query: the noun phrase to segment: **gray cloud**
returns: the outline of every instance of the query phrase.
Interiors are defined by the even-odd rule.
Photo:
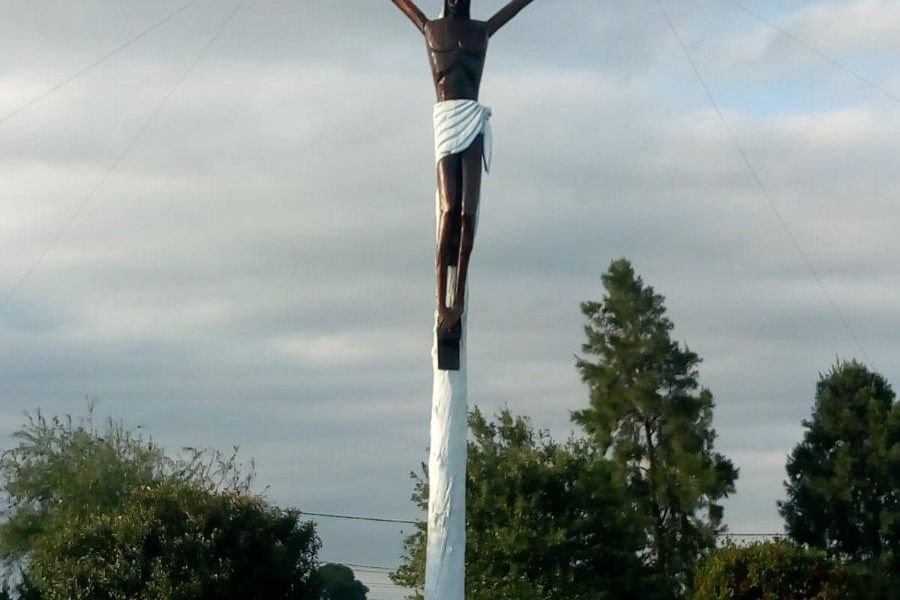
[[[13,431],[24,409],[82,413],[85,395],[99,396],[102,410],[143,426],[171,449],[186,444],[241,445],[278,501],[314,510],[413,517],[407,473],[424,457],[427,435],[433,276],[433,163],[429,125],[432,97],[421,39],[388,2],[251,1],[90,205],[0,316],[0,433]],[[599,276],[613,257],[629,256],[645,279],[666,295],[678,336],[704,357],[703,378],[717,396],[720,447],[742,467],[739,491],[726,513],[733,530],[781,529],[774,502],[781,493],[783,457],[800,436],[799,421],[809,414],[815,379],[836,358],[860,354],[750,177],[652,2],[599,7],[592,0],[536,3],[494,41],[482,97],[495,108],[496,166],[487,180],[471,281],[471,398],[489,410],[506,404],[563,437],[570,429],[567,413],[587,400],[572,363],[582,341],[579,301],[600,296]],[[899,178],[896,107],[722,1],[673,6],[673,14],[776,204],[877,366],[896,381],[900,362],[895,192]],[[8,290],[39,254],[188,65],[230,7],[203,0],[168,26],[0,127],[0,288]],[[0,37],[7,65],[0,70],[1,114],[134,34],[179,3],[47,2],[11,6]],[[833,24],[816,42],[837,53],[852,51],[853,64],[887,87],[897,82],[884,60],[893,37],[848,49],[845,41],[865,38],[864,20],[831,17],[838,5],[801,2],[766,14],[806,35],[808,22]],[[399,528],[323,522],[328,559],[396,565]],[[844,8],[866,12],[875,0],[855,0]],[[476,9],[486,15],[502,3],[484,1]]]

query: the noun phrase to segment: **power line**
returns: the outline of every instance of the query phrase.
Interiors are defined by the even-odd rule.
[[[387,575],[395,572],[401,567],[391,567],[376,565],[370,565],[347,562],[327,560],[322,560],[322,564],[337,564],[352,568],[354,571],[373,574],[382,574]],[[759,532],[741,533],[721,532],[714,534],[718,537],[725,538],[733,537],[737,538],[750,537],[760,538],[764,537],[779,538],[787,537],[787,534],[781,533],[765,533]]]
[[[393,568],[389,567],[368,565],[364,565],[349,563],[340,563],[346,566],[361,570],[373,572],[378,573],[385,572],[390,573],[395,571],[399,569],[399,567]]]
[[[347,520],[368,522],[410,524],[417,525],[420,521],[389,518],[384,518],[326,513],[320,513],[301,511],[300,514],[304,515]],[[724,532],[715,534],[720,537],[778,537],[787,535],[782,533],[760,532],[743,532],[737,533]],[[343,564],[347,566],[374,569],[397,570],[390,567],[381,567],[369,565],[357,565],[350,563],[341,562],[336,564]],[[337,562],[335,561],[322,561],[325,562]]]
[[[24,111],[67,85],[145,37],[190,8],[200,0],[191,0],[138,34],[66,78],[26,102],[14,110],[0,117],[0,124]]]
[[[336,564],[346,566],[365,572],[369,572],[381,574],[389,574],[398,570],[400,567],[392,567],[360,564],[349,562],[325,560],[319,561],[324,564]]]
[[[210,39],[156,108],[91,190],[77,206],[41,253],[14,285],[0,303],[0,314],[4,310],[23,285],[41,264],[52,249],[76,220],[117,168],[137,144],[155,120],[159,116],[181,86],[187,79],[219,38],[238,12],[247,0],[239,0]]]
[[[862,75],[828,54],[810,44],[803,39],[780,26],[764,16],[750,8],[738,0],[728,0],[732,4],[772,29],[786,37],[857,80],[888,99],[900,104],[900,97],[891,92],[868,78]]]
[[[874,366],[870,356],[865,347],[852,328],[826,286],[824,282],[776,205],[762,179],[736,135],[711,91],[664,4],[664,0],[656,0],[669,26],[706,95],[718,116],[760,191],[767,201],[770,207],[811,275],[817,283],[829,304],[851,339],[859,349],[869,364]]]
[[[350,565],[345,563],[341,563],[348,567],[352,567],[355,572],[371,574],[378,575],[391,575],[396,569],[389,570],[375,569],[369,569],[362,567]]]
[[[417,521],[391,518],[381,518],[338,514],[320,513],[301,511],[300,514],[316,517],[349,520],[385,523],[406,524],[415,525],[419,523]]]
[[[363,565],[354,563],[335,561],[321,561],[322,564],[336,564],[345,566],[351,568],[355,574],[360,573],[371,575],[390,575],[398,570],[399,567],[392,568],[383,566],[369,565]],[[384,582],[365,582],[366,587],[377,592],[406,591],[411,589],[392,582],[388,583]],[[369,600],[376,600],[373,596]]]

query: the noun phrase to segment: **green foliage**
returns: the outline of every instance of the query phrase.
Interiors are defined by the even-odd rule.
[[[567,600],[653,598],[653,585],[638,556],[644,541],[623,495],[620,477],[614,467],[584,444],[572,441],[564,445],[554,442],[546,432],[535,432],[529,420],[504,410],[490,423],[477,409],[470,414],[470,442],[468,447],[466,589],[470,600],[498,600],[512,598],[527,600]],[[407,540],[404,566],[393,576],[396,583],[421,590],[424,580],[425,530],[424,523]],[[423,510],[427,509],[427,479],[417,477],[414,499]]]
[[[779,504],[789,535],[798,542],[820,548],[843,558],[861,561],[880,560],[885,553],[897,554],[900,550],[900,407],[891,388],[882,376],[855,361],[838,363],[818,381],[812,418],[803,422],[806,429],[802,442],[794,448],[787,461],[786,501]]]
[[[852,586],[854,591],[851,597],[855,600],[895,600],[900,598],[900,564],[895,553],[887,553],[876,559],[872,559],[861,562],[848,562],[844,564],[851,575]]]
[[[46,419],[37,414],[18,435],[19,446],[5,453],[0,464],[0,477],[10,503],[0,530],[2,557],[8,565],[17,566],[29,585],[17,593],[21,600],[37,593],[43,600],[114,600],[273,599],[310,600],[319,598],[318,579],[314,576],[319,542],[312,523],[300,523],[298,512],[278,510],[249,492],[253,474],[245,475],[234,457],[189,450],[186,458],[170,459],[152,443],[111,421],[99,432],[88,422],[75,423],[69,419]]]
[[[701,561],[696,576],[692,600],[846,600],[851,597],[848,574],[840,564],[830,559],[824,552],[805,549],[788,542],[770,542],[744,546],[732,545],[716,550]]]
[[[651,561],[665,577],[671,590],[682,590],[688,581],[698,555],[714,546],[715,534],[721,530],[722,508],[718,501],[733,491],[737,473],[731,462],[713,449],[716,434],[712,427],[714,401],[710,390],[698,387],[699,356],[669,337],[674,324],[667,318],[663,298],[637,276],[627,259],[614,261],[602,278],[606,293],[602,302],[584,302],[580,308],[588,321],[585,328],[587,340],[582,349],[589,358],[578,359],[577,367],[590,390],[590,407],[573,413],[573,420],[582,427],[599,453],[608,455],[625,472],[629,495],[634,502],[647,537]]]
[[[31,575],[48,600],[125,600],[131,598],[169,600],[202,598],[231,599],[283,599],[318,598],[318,588],[312,578],[318,544],[312,524],[300,524],[297,513],[271,508],[261,499],[234,491],[212,492],[185,482],[160,482],[139,490],[121,510],[91,514],[56,531],[54,537],[40,539],[32,556]]]
[[[166,464],[164,455],[153,443],[141,440],[117,424],[109,423],[101,434],[85,423],[74,424],[72,420],[55,418],[48,420],[39,413],[33,417],[29,415],[23,429],[15,434],[19,446],[4,453],[0,463],[0,479],[8,498],[7,518],[0,527],[0,555],[5,560],[20,558],[31,550],[35,540],[52,533],[54,527],[61,521],[78,518],[91,513],[116,509],[124,504],[135,490],[163,476]]]
[[[425,578],[427,527],[426,521],[422,520],[415,525],[415,530],[403,540],[403,553],[400,567],[390,575],[391,580],[398,585],[415,590],[413,594],[407,597],[411,600],[423,600],[423,596]],[[421,467],[425,477],[419,477],[414,471],[410,474],[415,483],[411,499],[420,509],[427,513],[428,499],[427,466],[423,463]],[[469,564],[476,562],[477,558],[472,553],[467,551],[467,570]],[[467,515],[473,509],[467,502]],[[467,528],[467,538],[471,535]],[[471,473],[467,475],[467,479],[472,477]]]
[[[236,460],[236,453],[229,456],[186,448],[184,457],[170,458],[156,445],[109,419],[102,430],[95,429],[90,419],[75,422],[70,418],[47,418],[38,413],[27,416],[25,426],[13,436],[19,441],[18,446],[3,453],[0,463],[0,485],[7,496],[8,507],[4,512],[5,520],[0,526],[0,558],[7,561],[20,558],[31,550],[34,540],[51,533],[60,522],[118,509],[127,504],[135,492],[152,483],[160,481],[182,481],[211,491],[227,489],[249,493],[253,478],[252,468],[246,475]]]
[[[856,361],[839,362],[827,373],[819,377],[812,418],[803,422],[805,429],[803,440],[792,451],[787,462],[786,500],[778,504],[788,532],[797,542],[821,549],[845,561],[860,583],[859,598],[883,599],[900,597],[900,407],[890,386],[884,378]]]
[[[344,565],[329,563],[324,565],[319,569],[318,574],[322,587],[322,600],[366,600],[369,589],[356,579],[352,569]]]

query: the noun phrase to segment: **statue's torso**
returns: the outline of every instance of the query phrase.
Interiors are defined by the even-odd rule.
[[[438,100],[467,99],[477,100],[484,67],[489,38],[486,23],[469,19],[455,18],[443,18],[426,23],[425,34]]]

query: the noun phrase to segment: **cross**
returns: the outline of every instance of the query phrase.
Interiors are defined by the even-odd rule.
[[[439,19],[429,20],[412,0],[391,0],[425,36],[437,98],[434,114],[435,143],[439,200],[438,234],[436,255],[437,305],[436,333],[438,345],[438,367],[444,370],[458,370],[460,366],[459,352],[466,297],[466,286],[470,257],[473,250],[483,167],[489,169],[491,155],[490,110],[478,102],[489,39],[533,0],[512,0],[486,22],[470,18],[470,0],[444,0],[444,9]]]

